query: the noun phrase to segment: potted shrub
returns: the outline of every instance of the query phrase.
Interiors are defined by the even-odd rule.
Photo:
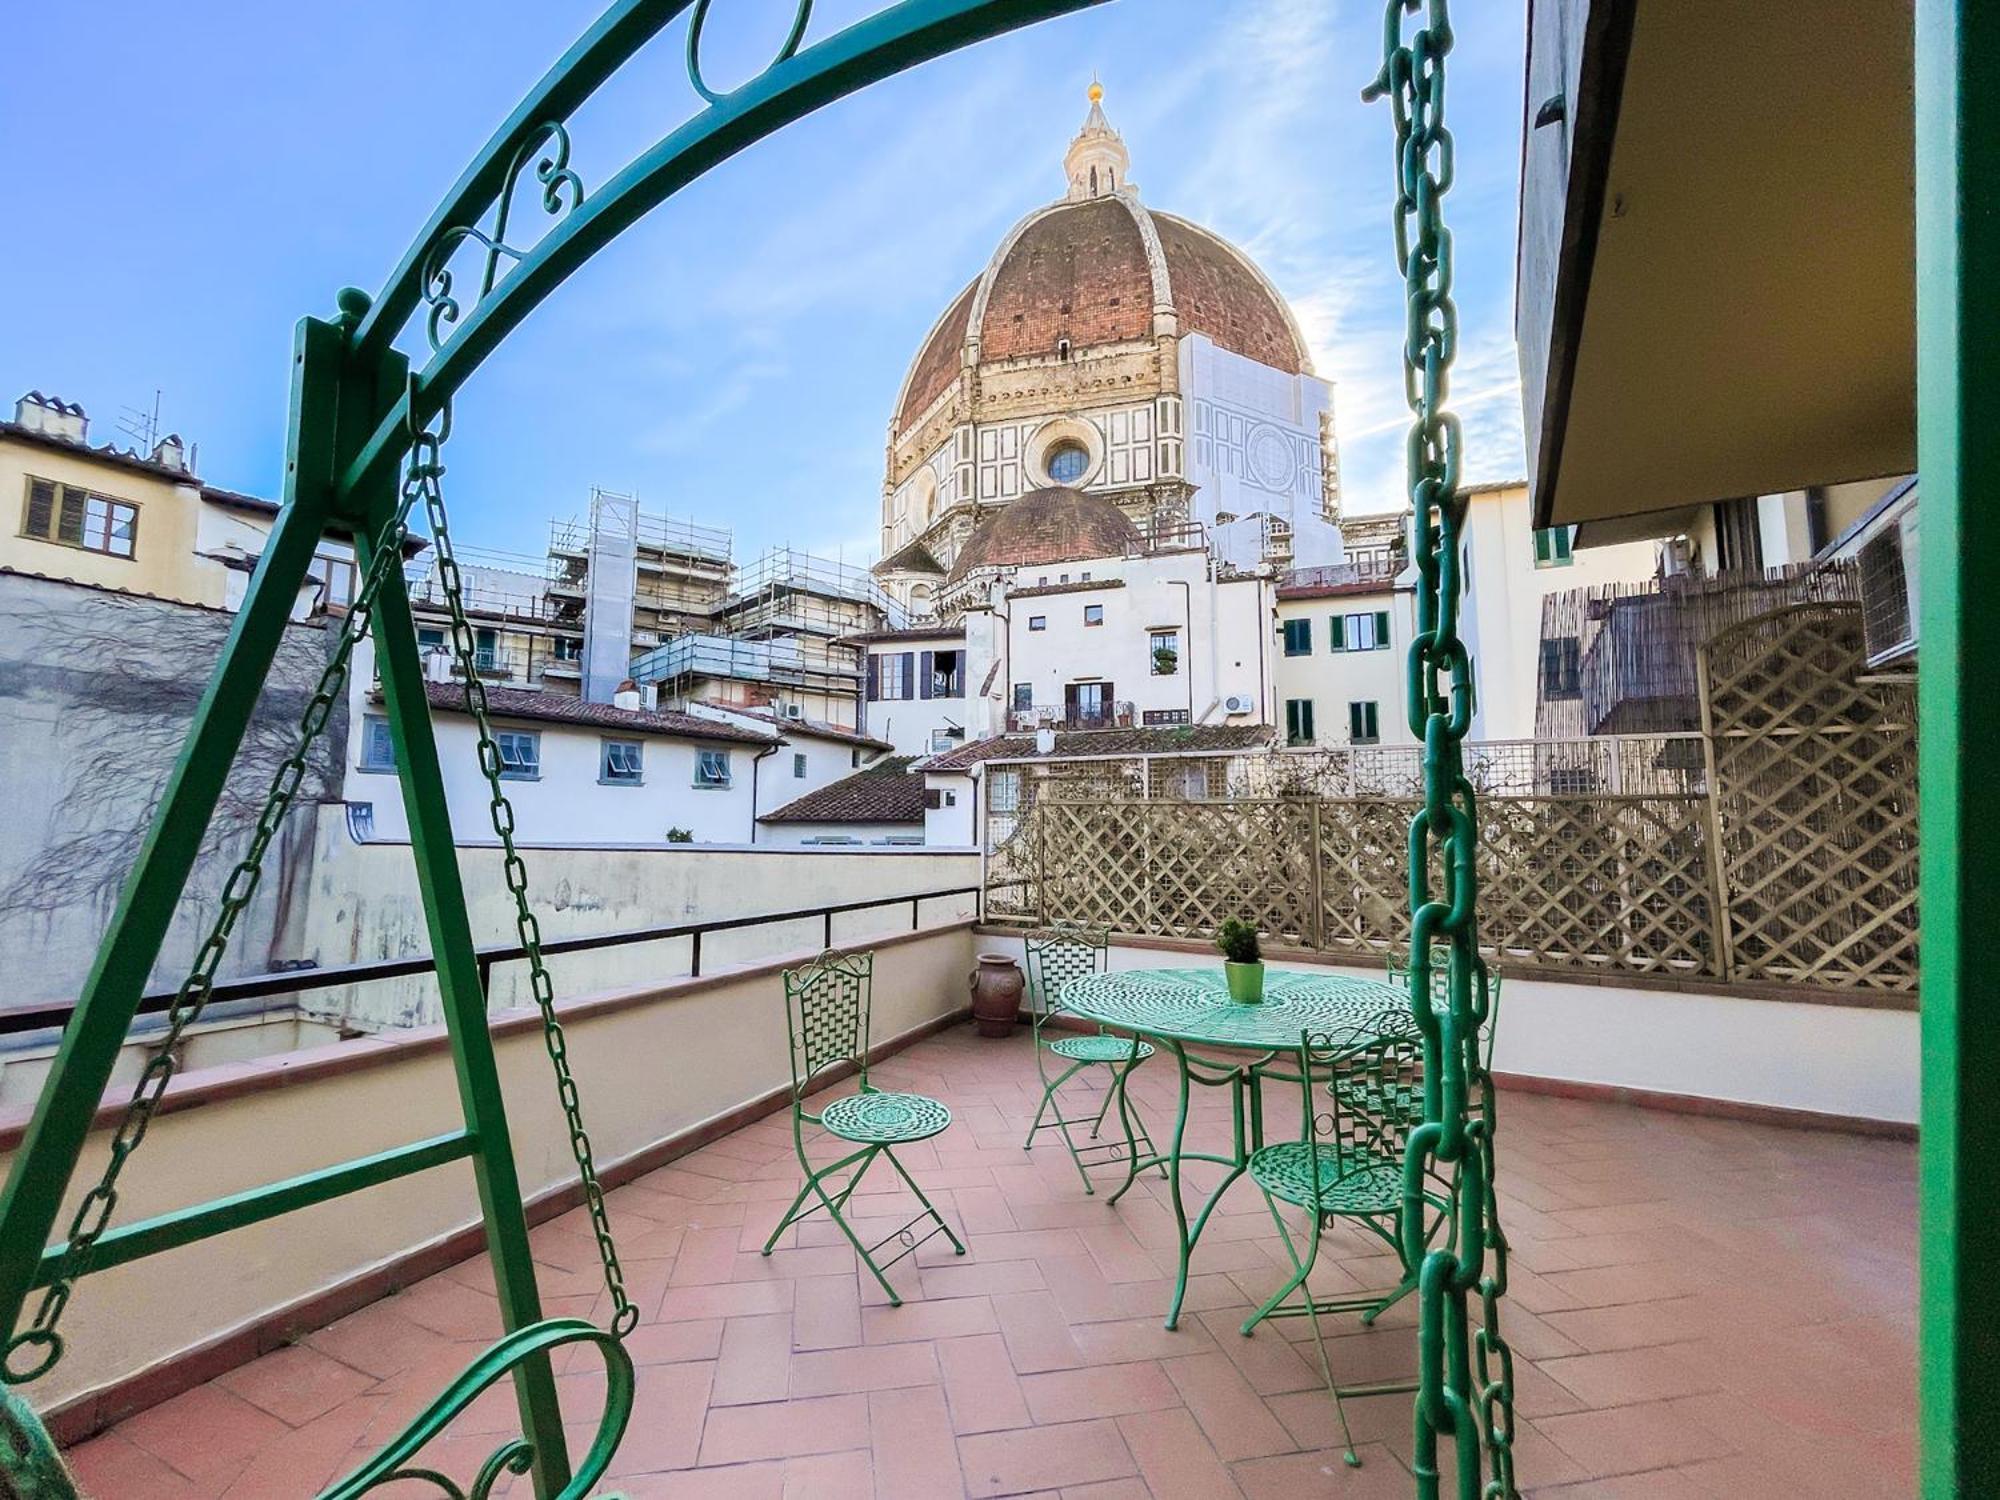
[[[1241,1003],[1259,1003],[1264,994],[1264,971],[1257,931],[1253,924],[1238,918],[1229,918],[1223,922],[1217,934],[1216,945],[1223,956],[1227,985],[1232,1000]]]

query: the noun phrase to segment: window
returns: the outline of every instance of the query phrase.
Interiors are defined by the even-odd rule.
[[[494,673],[499,669],[500,659],[496,631],[491,628],[481,628],[476,631],[474,661],[475,669],[481,673]]]
[[[803,779],[808,775],[807,756],[803,753],[795,752],[793,756],[793,774],[796,779]]]
[[[72,486],[29,477],[22,527],[23,536],[125,559],[135,556],[138,507]]]
[[[372,772],[393,772],[396,768],[392,735],[386,719],[376,715],[365,715],[363,721],[360,770]]]
[[[582,652],[582,642],[577,638],[555,637],[554,642],[554,656],[557,661],[569,662],[580,661]]]
[[[1012,706],[1014,711],[1025,712],[1033,709],[1033,689],[1030,683],[1021,682],[1012,685]]]
[[[540,777],[539,732],[500,730],[494,735],[501,762],[501,775],[503,779],[536,780]]]
[[[1580,642],[1575,635],[1542,640],[1540,651],[1540,674],[1542,695],[1546,699],[1575,699],[1580,697]]]
[[[1082,444],[1071,440],[1056,443],[1046,454],[1046,466],[1051,481],[1058,485],[1073,485],[1083,477],[1089,468],[1089,453]]]
[[[1144,726],[1171,726],[1191,723],[1188,709],[1171,710],[1148,710],[1142,712],[1141,721]]]
[[[1085,626],[1101,626],[1104,622],[1104,606],[1100,604],[1085,605],[1083,612],[1083,622]]]
[[[1572,561],[1572,544],[1573,528],[1565,526],[1538,529],[1534,533],[1535,563],[1538,568],[1547,567],[1568,566]]]
[[[858,746],[851,750],[850,764],[852,768],[859,768],[861,764],[861,751]]]
[[[1351,742],[1357,744],[1377,744],[1379,737],[1378,714],[1378,703],[1374,701],[1349,702],[1349,737]]]
[[[1032,632],[1038,632],[1047,630],[1046,616],[1029,616],[1028,629]]]
[[[940,810],[956,806],[956,791],[934,788],[930,788],[925,790],[925,806],[927,810]]]
[[[924,653],[927,689],[922,696],[950,698],[964,696],[964,653],[956,650]]]
[[[704,748],[697,751],[697,761],[693,785],[698,788],[727,788],[731,782],[728,751]]]
[[[1153,630],[1149,636],[1152,675],[1174,675],[1178,672],[1180,650],[1178,632],[1174,630]]]
[[[1067,572],[1059,574],[1058,583],[1061,585],[1067,585],[1070,581],[1070,576]]]
[[[1306,656],[1311,654],[1311,621],[1307,619],[1291,619],[1283,621],[1284,655],[1289,656]]]
[[[1333,616],[1330,620],[1331,649],[1336,652],[1383,650],[1389,649],[1389,614],[1386,610]]]
[[[908,700],[915,697],[915,653],[903,652],[870,656],[868,694],[871,699],[894,701]]]
[[[1108,727],[1113,723],[1115,712],[1113,684],[1109,682],[1087,682],[1066,685],[1065,690],[1065,719],[1070,726],[1087,728]]]
[[[643,743],[638,741],[606,740],[601,744],[600,785],[640,785],[643,779],[642,765]]]
[[[355,593],[356,569],[353,561],[317,553],[308,569],[307,577],[318,584],[318,605],[323,608],[330,607],[346,608],[351,604]]]
[[[418,627],[417,634],[420,655],[426,655],[432,652],[446,649],[446,632],[440,627]]]
[[[1287,699],[1286,704],[1286,742],[1288,746],[1306,746],[1314,743],[1313,701],[1309,699]]]

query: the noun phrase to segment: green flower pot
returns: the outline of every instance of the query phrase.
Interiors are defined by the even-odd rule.
[[[1233,1002],[1248,1004],[1260,1003],[1264,997],[1265,964],[1261,963],[1240,963],[1225,961],[1224,965],[1228,991]]]

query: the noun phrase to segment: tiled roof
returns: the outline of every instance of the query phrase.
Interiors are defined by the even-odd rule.
[[[863,644],[942,639],[964,639],[965,629],[963,623],[953,626],[915,627],[856,633],[840,637],[842,643]]]
[[[1017,498],[982,520],[956,556],[948,579],[956,583],[976,568],[1015,567],[1120,557],[1141,545],[1141,534],[1126,515],[1107,499],[1068,487],[1048,486]]]
[[[971,307],[978,285],[976,278],[957,297],[933,329],[910,372],[897,419],[898,431],[905,430],[932,405],[959,374],[964,340]]]
[[[924,777],[909,770],[914,757],[890,757],[810,793],[762,817],[759,822],[900,823],[921,822],[924,815]]]
[[[812,719],[780,718],[772,714],[748,709],[732,708],[731,712],[740,717],[755,719],[762,723],[768,723],[784,737],[803,735],[827,739],[868,748],[887,750],[894,748],[892,743],[852,728]]]
[[[1297,584],[1280,584],[1275,592],[1278,601],[1307,600],[1342,597],[1391,594],[1397,591],[1399,586],[1387,576],[1334,583]]]
[[[875,572],[902,571],[922,572],[942,575],[947,570],[921,540],[914,539],[876,566]]]
[[[1124,588],[1125,581],[1116,577],[1096,580],[1040,585],[1012,590],[1007,597],[1016,599]]]
[[[1053,758],[1086,756],[1213,752],[1262,748],[1270,744],[1275,733],[1270,726],[1228,724],[1056,731]],[[1037,754],[1034,734],[1010,734],[978,740],[924,760],[920,769],[927,771],[963,770],[988,761],[1034,758]]]
[[[594,728],[676,738],[762,745],[773,744],[776,736],[672,711],[630,710],[553,693],[488,685],[485,690],[490,714],[497,717],[572,724]],[[466,712],[465,691],[456,683],[426,682],[426,695],[432,709]]]

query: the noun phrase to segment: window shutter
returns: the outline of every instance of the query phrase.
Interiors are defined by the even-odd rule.
[[[86,493],[66,486],[62,488],[57,540],[70,545],[82,546],[86,503]]]
[[[1345,620],[1342,615],[1335,615],[1330,618],[1330,650],[1337,652],[1346,651]]]
[[[900,698],[907,699],[915,696],[912,681],[915,663],[915,653],[906,651],[900,654],[899,692]]]
[[[1388,649],[1390,645],[1389,610],[1376,611],[1376,649]]]
[[[55,485],[47,480],[31,480],[24,530],[28,535],[53,540],[55,509]]]
[[[1301,700],[1301,724],[1303,741],[1309,744],[1314,741],[1313,704],[1312,700]]]
[[[1351,702],[1349,706],[1350,723],[1349,728],[1351,741],[1357,741],[1363,738],[1362,723],[1363,723],[1362,704],[1358,702]]]
[[[920,653],[919,660],[918,696],[923,699],[930,699],[933,695],[934,652],[926,650]]]
[[[879,672],[880,656],[871,653],[867,656],[865,696],[870,700],[879,700]]]

